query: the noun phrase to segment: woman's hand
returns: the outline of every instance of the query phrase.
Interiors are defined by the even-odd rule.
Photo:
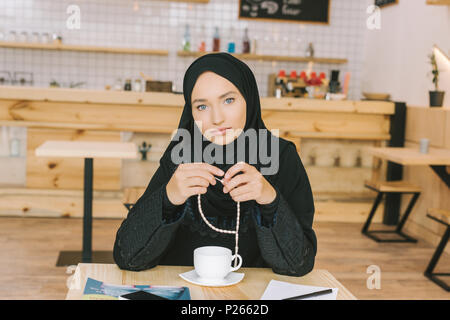
[[[258,204],[268,204],[274,201],[276,197],[276,191],[272,186],[257,169],[253,166],[244,162],[239,162],[232,166],[226,173],[223,180],[224,188],[225,193],[229,192],[233,200],[237,202],[242,202],[255,199]],[[240,171],[244,172],[242,174],[236,175]]]
[[[214,175],[221,176],[225,175],[222,170],[207,163],[187,163],[179,165],[166,186],[166,190],[168,198],[173,205],[182,205],[191,195],[203,194],[207,192],[207,188],[210,184],[215,185],[217,182]]]

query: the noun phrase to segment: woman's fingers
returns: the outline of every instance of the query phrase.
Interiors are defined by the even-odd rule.
[[[225,174],[221,169],[214,166],[210,164],[206,163],[189,163],[185,164],[185,166],[187,169],[192,170],[200,169],[205,170],[211,173],[212,174],[219,176],[223,176]]]
[[[251,176],[245,173],[236,176],[230,180],[231,181],[225,183],[224,190],[223,188],[224,192],[225,193],[232,191],[235,188],[242,184],[250,182]]]
[[[198,186],[203,187],[208,187],[209,185],[209,181],[201,177],[191,177],[188,179],[186,179],[184,183],[185,183],[187,187],[194,187]]]
[[[185,178],[189,180],[195,177],[198,177],[203,179],[210,183],[210,184],[215,185],[217,181],[216,180],[214,177],[215,176],[208,171],[199,169],[193,169],[191,170],[186,170],[185,174]]]
[[[241,194],[238,196],[233,197],[233,200],[236,202],[242,202],[252,200],[256,199],[255,198],[252,191],[251,191],[243,194]]]
[[[227,171],[225,174],[224,179],[227,182],[236,174],[241,171],[245,172],[249,169],[248,168],[250,165],[244,162],[238,162],[229,169]]]
[[[188,197],[193,195],[204,194],[207,192],[207,188],[205,187],[192,187],[188,188]]]
[[[230,192],[230,196],[234,199],[239,196],[250,192],[254,192],[255,191],[253,185],[252,185],[248,183],[241,186],[235,188]]]

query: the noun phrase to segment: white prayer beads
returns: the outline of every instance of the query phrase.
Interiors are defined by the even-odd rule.
[[[226,230],[220,229],[212,225],[206,218],[203,213],[201,206],[201,202],[200,198],[201,194],[198,194],[198,208],[201,216],[203,220],[209,227],[217,232],[222,233],[231,234],[235,234],[235,255],[238,254],[238,234],[239,230],[240,210],[240,202],[237,202],[237,215],[236,226],[236,230]],[[235,259],[235,266],[237,266],[237,260],[239,259]],[[216,179],[222,183],[224,183],[219,179],[215,177]]]

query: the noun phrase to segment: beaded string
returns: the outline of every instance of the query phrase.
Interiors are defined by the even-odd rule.
[[[235,255],[239,254],[238,253],[238,234],[239,230],[240,210],[240,202],[237,202],[237,214],[236,229],[235,231],[231,230],[226,230],[220,229],[212,225],[206,218],[203,213],[201,206],[201,202],[200,198],[201,194],[198,194],[198,208],[201,216],[204,222],[212,229],[220,233],[233,234],[235,234]],[[237,258],[235,258],[234,263],[235,268],[237,265]],[[215,178],[223,184],[222,180],[215,177]]]

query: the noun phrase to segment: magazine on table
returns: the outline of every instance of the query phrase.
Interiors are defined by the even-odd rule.
[[[154,285],[122,285],[110,284],[90,278],[88,277],[83,294],[83,300],[119,300],[120,297],[135,292],[142,291],[171,300],[191,300],[189,287],[166,286]]]

